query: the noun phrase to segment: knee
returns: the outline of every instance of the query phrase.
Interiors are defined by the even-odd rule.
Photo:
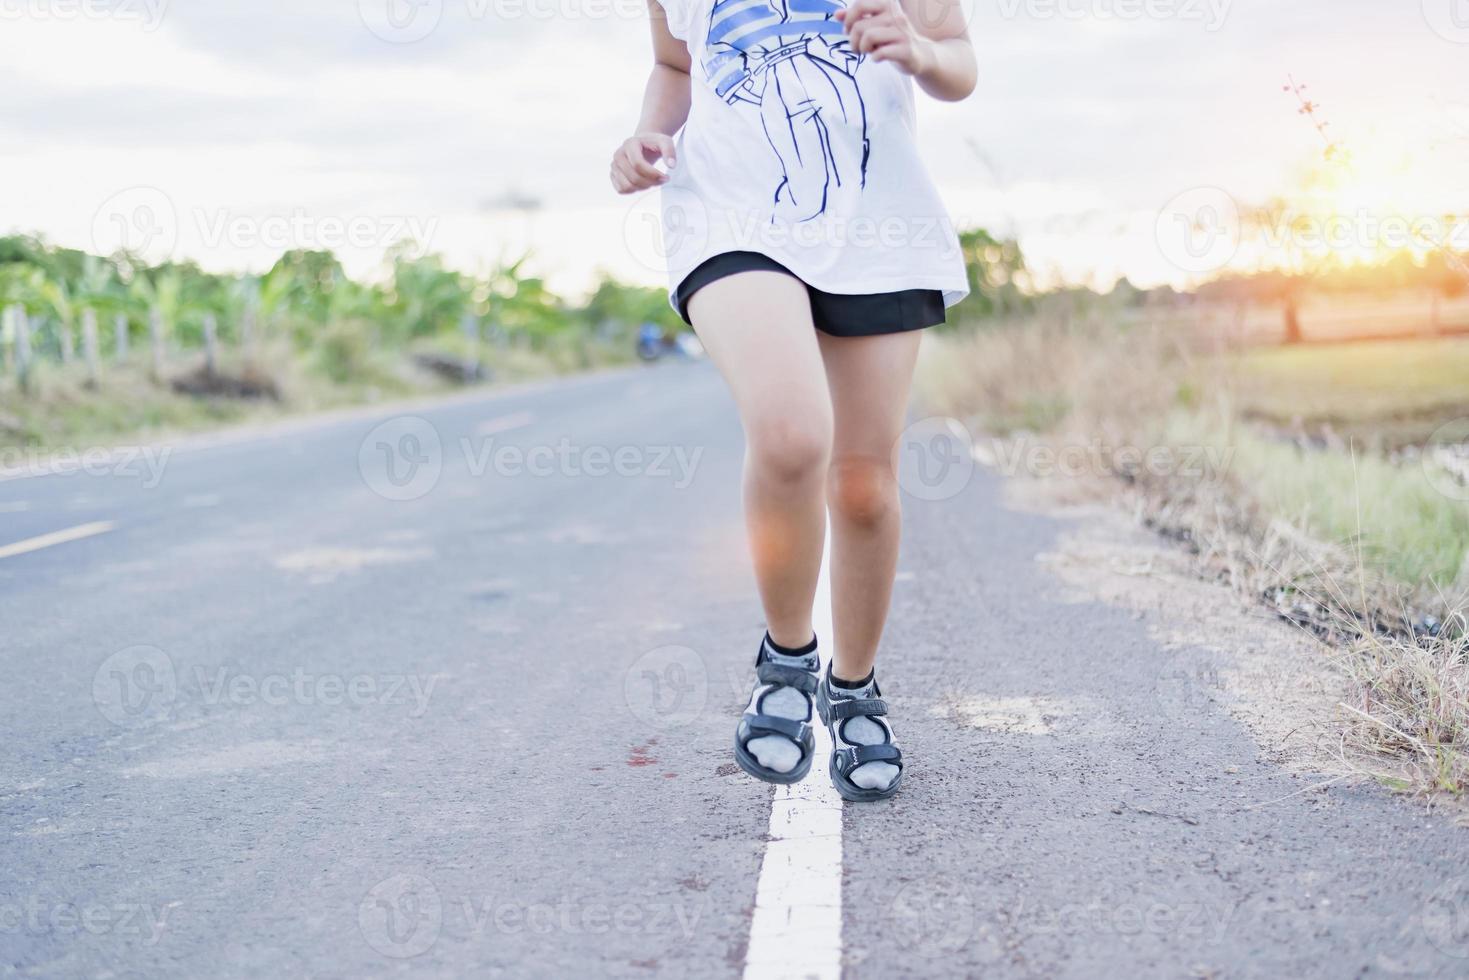
[[[823,425],[819,418],[785,417],[759,420],[750,426],[747,434],[751,464],[760,478],[781,484],[798,483],[819,477],[828,465],[831,452],[831,434],[829,426]]]
[[[888,458],[869,456],[839,456],[831,465],[828,482],[829,507],[836,516],[848,523],[866,527],[879,525],[899,509],[897,481]]]

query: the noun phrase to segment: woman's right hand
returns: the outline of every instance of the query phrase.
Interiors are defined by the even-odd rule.
[[[672,137],[659,133],[646,133],[632,136],[623,142],[615,152],[611,164],[610,179],[618,194],[630,194],[661,185],[670,178],[652,165],[662,158],[670,170],[676,166],[676,153]]]

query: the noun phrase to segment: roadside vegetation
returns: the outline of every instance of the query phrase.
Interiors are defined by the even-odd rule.
[[[999,459],[1027,459],[1002,448],[1039,444],[1059,453],[1072,446],[1089,465],[1066,472],[1065,497],[1116,499],[1151,527],[1192,551],[1201,570],[1325,640],[1352,693],[1339,707],[1344,763],[1401,790],[1463,792],[1469,783],[1469,442],[1469,368],[1469,337],[1233,348],[1205,327],[1206,315],[1137,318],[1100,299],[1090,307],[1038,296],[1025,316],[971,319],[930,344],[919,381],[927,409],[965,420],[981,445],[993,439]]]
[[[637,329],[649,321],[673,331],[680,327],[661,290],[604,279],[580,302],[557,296],[516,261],[475,277],[447,268],[440,259],[405,245],[386,256],[381,276],[369,282],[350,278],[331,252],[289,251],[262,275],[220,275],[186,262],[149,266],[131,255],[96,256],[19,236],[0,240],[0,448],[38,452],[117,442],[234,422],[586,369],[630,361]]]

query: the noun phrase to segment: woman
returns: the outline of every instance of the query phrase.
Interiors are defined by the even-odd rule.
[[[891,797],[900,787],[903,763],[873,671],[897,564],[901,514],[891,451],[900,435],[922,328],[938,324],[968,286],[952,227],[915,150],[912,80],[936,99],[962,100],[975,88],[976,66],[958,0],[664,0],[650,3],[655,60],[636,133],[617,148],[610,178],[620,194],[661,187],[673,306],[694,328],[733,391],[747,438],[745,501],[749,537],[768,628],[756,658],[757,683],[736,732],[735,758],[748,773],[772,783],[803,779],[813,762],[813,710],[830,727],[835,748],[828,770],[844,799],[865,801]],[[832,520],[833,655],[823,676],[811,619],[829,508]]]

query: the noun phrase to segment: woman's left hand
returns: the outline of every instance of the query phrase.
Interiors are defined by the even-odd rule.
[[[877,62],[890,62],[901,71],[916,76],[927,70],[932,61],[932,42],[918,33],[898,0],[852,0],[849,6],[834,15],[843,25],[853,50],[860,54],[869,55]]]

